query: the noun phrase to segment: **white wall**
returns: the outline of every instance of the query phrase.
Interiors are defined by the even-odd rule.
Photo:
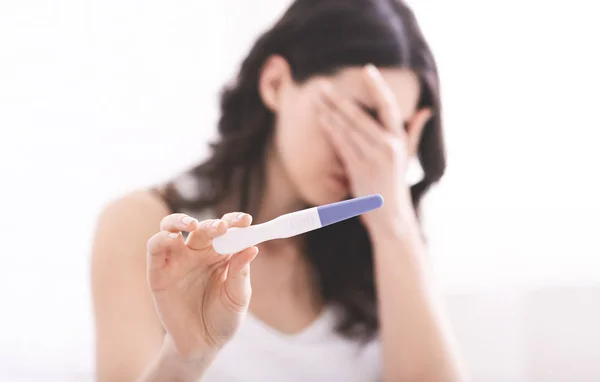
[[[204,156],[206,140],[214,135],[216,91],[231,75],[257,33],[280,12],[288,1],[141,1],[11,0],[0,3],[0,172],[3,185],[0,200],[0,237],[4,244],[0,274],[0,380],[42,379],[47,380],[89,380],[92,367],[92,318],[89,299],[89,241],[97,211],[108,200],[132,189],[160,181]],[[599,207],[595,165],[600,159],[595,149],[600,121],[597,112],[600,58],[593,52],[600,29],[592,18],[594,3],[583,0],[568,3],[527,1],[411,1],[437,56],[441,71],[450,161],[447,179],[427,199],[427,224],[438,276],[448,295],[450,310],[477,381],[600,381],[598,319],[600,245],[594,238]]]

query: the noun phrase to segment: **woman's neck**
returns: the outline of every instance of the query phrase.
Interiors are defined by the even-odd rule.
[[[268,221],[284,214],[298,210],[303,208],[305,204],[301,200],[293,183],[287,173],[280,158],[277,154],[274,149],[268,149],[265,160],[264,183],[262,184],[260,198],[260,208],[258,213],[255,217],[255,222],[260,223]]]
[[[304,208],[304,204],[299,197],[291,180],[287,174],[280,159],[275,151],[271,149],[267,153],[265,164],[265,172],[264,183],[261,188],[261,201],[258,214],[254,218],[254,224],[263,223],[284,214]],[[277,240],[265,243],[261,248],[273,253],[284,252],[289,254],[296,253],[296,256],[301,256],[302,243],[299,237]]]

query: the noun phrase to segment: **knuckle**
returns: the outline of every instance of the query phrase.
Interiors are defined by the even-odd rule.
[[[201,230],[205,230],[209,228],[214,222],[218,220],[219,219],[205,219],[207,220],[200,221],[198,224],[198,229]]]
[[[398,151],[398,145],[395,144],[391,142],[387,142],[382,145],[382,152],[385,156],[387,158],[393,157]]]
[[[392,154],[394,157],[398,156],[405,155],[407,149],[405,145],[398,141],[396,141],[391,145],[392,147]]]

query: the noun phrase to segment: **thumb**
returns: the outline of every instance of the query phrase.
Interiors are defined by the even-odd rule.
[[[233,255],[229,262],[228,267],[226,283],[226,287],[229,293],[230,297],[236,305],[244,306],[248,304],[251,295],[250,276],[250,264],[258,254],[258,247],[250,247],[241,252]]]

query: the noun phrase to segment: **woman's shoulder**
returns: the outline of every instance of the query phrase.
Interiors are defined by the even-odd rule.
[[[101,210],[96,222],[94,237],[94,253],[110,253],[139,252],[145,248],[146,241],[159,230],[160,222],[163,218],[171,213],[169,206],[159,192],[152,190],[140,190],[123,195],[108,202]]]
[[[131,220],[160,220],[165,216],[172,213],[170,206],[162,195],[161,190],[152,188],[152,189],[137,190],[123,195],[108,202],[104,207],[100,215],[100,220],[106,219]]]

